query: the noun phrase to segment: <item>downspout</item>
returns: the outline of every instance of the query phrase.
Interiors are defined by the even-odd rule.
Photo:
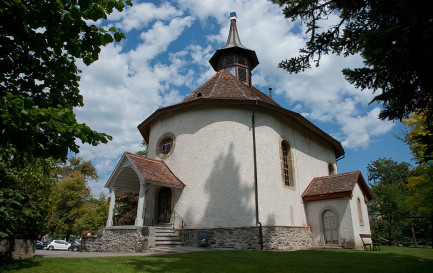
[[[258,195],[258,189],[257,168],[257,161],[256,150],[255,129],[255,114],[257,106],[257,101],[256,99],[252,117],[252,127],[253,147],[254,167],[254,174],[255,194],[255,200],[256,220],[256,224],[259,228],[259,241],[261,249],[262,251],[263,249],[263,238],[262,225],[260,221],[259,220],[259,216]]]

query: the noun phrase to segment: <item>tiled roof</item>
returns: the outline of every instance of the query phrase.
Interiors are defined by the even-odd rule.
[[[239,80],[234,76],[230,73],[224,70],[220,70],[212,77],[183,100],[182,103],[194,100],[198,100],[203,98],[222,99],[247,100],[260,100],[267,103],[280,107],[276,102],[259,90],[252,86],[249,86]]]
[[[319,200],[332,199],[352,196],[352,192],[356,183],[358,183],[364,194],[365,200],[367,201],[372,199],[371,193],[360,171],[354,171],[340,174],[314,178],[309,185],[302,195],[303,201],[312,201]]]
[[[144,180],[150,180],[158,183],[170,185],[178,187],[183,187],[186,185],[180,181],[171,171],[168,167],[163,161],[155,160],[133,154],[126,152],[126,155]]]

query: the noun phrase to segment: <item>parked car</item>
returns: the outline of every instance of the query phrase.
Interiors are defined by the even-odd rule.
[[[43,249],[44,247],[44,245],[41,241],[37,240],[36,245],[36,249]]]
[[[51,240],[46,240],[48,241],[44,241],[43,244],[43,249],[47,249],[48,244],[52,243],[51,242]]]
[[[68,249],[68,250],[75,251],[73,252],[81,251],[81,244],[79,242],[75,241],[74,243],[73,241]]]
[[[67,251],[71,245],[71,244],[64,240],[53,240],[52,242],[47,245],[47,249],[50,250],[65,250]]]

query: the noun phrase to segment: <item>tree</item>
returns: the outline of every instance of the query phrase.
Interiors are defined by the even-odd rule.
[[[421,113],[417,114],[415,113],[411,113],[408,118],[403,120],[402,122],[409,130],[402,139],[406,143],[408,144],[411,151],[417,161],[421,163],[426,163],[429,161],[433,160],[433,145],[430,144],[433,143],[433,130],[428,128],[428,123],[426,115]]]
[[[424,216],[433,215],[433,161],[428,163],[422,164],[416,167],[411,177],[408,178],[408,188],[413,192],[407,199],[407,204],[409,208],[419,213]]]
[[[344,77],[357,88],[366,89],[371,89],[375,92],[380,91],[371,102],[383,102],[383,108],[380,114],[380,119],[401,120],[413,112],[424,114],[427,118],[429,132],[433,133],[433,68],[430,63],[433,58],[433,52],[431,48],[431,41],[433,37],[433,16],[429,9],[430,1],[424,0],[415,2],[408,0],[365,0],[351,1],[329,0],[325,1],[313,0],[271,0],[283,7],[284,16],[294,21],[298,19],[306,24],[308,37],[306,47],[300,50],[299,56],[281,62],[278,66],[292,73],[299,73],[311,67],[311,60],[319,67],[321,56],[329,54],[334,54],[347,56],[356,54],[360,54],[364,60],[364,67],[343,70]],[[339,22],[324,29],[320,29],[331,14],[339,17]],[[422,142],[431,147],[433,142]]]
[[[141,156],[147,157],[148,151],[148,146],[145,140],[143,138],[141,145],[143,149],[143,150],[136,151],[135,154]]]
[[[53,168],[53,162],[49,160],[36,159],[30,164],[25,164],[18,168],[10,167],[11,161],[0,160],[0,239],[6,238],[13,239],[17,238],[22,239],[34,239],[43,233],[43,225],[47,212],[46,208],[48,203],[54,181]]]
[[[139,197],[137,193],[123,191],[116,194],[116,205],[117,205],[115,218],[116,222],[116,225],[134,225],[137,214],[137,209],[138,201]]]
[[[87,66],[97,60],[102,46],[126,37],[121,31],[112,27],[108,29],[89,23],[104,19],[115,10],[122,11],[126,4],[132,5],[130,1],[116,0],[63,0],[55,1],[33,0],[2,0],[0,4],[0,99],[0,153],[10,155],[9,159],[18,161],[27,160],[31,161],[33,157],[65,159],[69,150],[76,153],[80,150],[76,140],[94,145],[107,142],[112,137],[95,131],[85,124],[77,122],[72,108],[83,106],[83,99],[79,92],[79,71],[76,65],[76,60],[82,60]]]
[[[412,167],[409,163],[403,162],[399,163],[390,159],[380,158],[369,163],[367,167],[368,173],[368,179],[371,185],[371,191],[373,195],[373,200],[368,203],[369,212],[372,224],[375,228],[373,229],[374,233],[378,233],[383,237],[392,230],[395,244],[399,238],[407,239],[412,236],[408,230],[413,226],[413,221],[401,217],[417,215],[416,213],[408,207],[406,200],[412,195],[407,186],[412,171]]]
[[[73,226],[73,234],[81,234],[85,231],[91,230],[96,231],[98,227],[104,226],[105,222],[108,217],[109,204],[107,198],[102,192],[98,200],[92,197],[89,201],[85,202],[80,209],[80,216],[75,222]]]
[[[369,163],[367,167],[368,175],[368,179],[372,184],[371,189],[374,201],[369,204],[370,214],[383,217],[393,217],[407,215],[408,211],[406,207],[405,201],[408,195],[407,186],[406,187],[411,170],[411,165],[405,162],[399,163],[390,159],[380,158]]]
[[[82,215],[83,206],[92,199],[91,192],[87,184],[88,178],[98,179],[96,169],[92,166],[90,162],[85,162],[78,158],[71,158],[68,163],[57,166],[57,181],[54,187],[52,197],[50,201],[49,211],[46,223],[49,232],[50,232],[56,237],[64,237],[68,238],[71,234],[74,234],[74,224]]]

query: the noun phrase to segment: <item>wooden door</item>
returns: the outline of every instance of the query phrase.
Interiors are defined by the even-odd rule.
[[[159,193],[158,200],[158,222],[161,223],[168,223],[170,222],[171,210],[171,189],[166,187],[162,187]]]
[[[325,244],[338,244],[338,224],[337,218],[335,214],[332,210],[327,210],[323,213],[322,217],[323,229],[324,232]]]

